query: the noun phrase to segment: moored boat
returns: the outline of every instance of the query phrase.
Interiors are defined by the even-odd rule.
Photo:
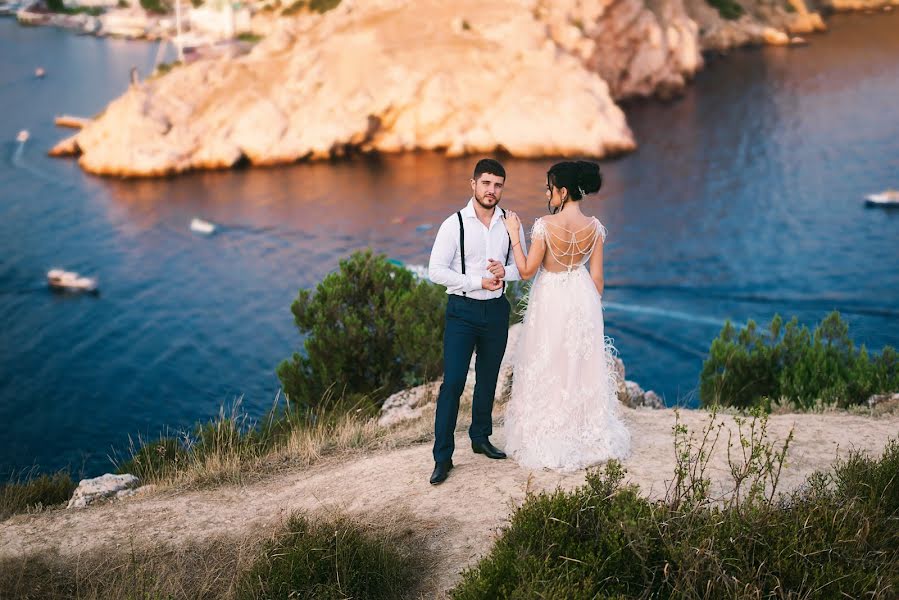
[[[899,191],[890,189],[879,193],[867,195],[865,199],[866,205],[871,206],[894,207],[899,207]]]
[[[62,291],[72,291],[97,292],[97,278],[84,277],[75,272],[67,271],[60,269],[51,269],[47,274],[47,281],[51,289]]]

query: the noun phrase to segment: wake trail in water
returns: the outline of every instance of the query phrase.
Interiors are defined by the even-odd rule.
[[[720,328],[724,326],[725,320],[718,318],[700,316],[682,312],[642,305],[631,305],[612,302],[604,302],[603,307],[610,310],[634,314],[648,315],[655,316],[667,319],[672,319],[697,324],[709,325]],[[743,327],[744,324],[734,321],[731,323],[736,327]]]
[[[50,184],[65,188],[71,187],[72,184],[67,182],[60,178],[49,175],[27,163],[23,158],[26,142],[17,142],[17,146],[12,155],[11,163],[15,168],[23,170],[29,173],[38,179]]]
[[[616,322],[613,324],[609,324],[609,328],[618,330],[650,341],[658,345],[667,347],[684,354],[704,360],[707,356],[707,352],[700,351],[692,347],[656,333],[647,329],[631,325],[627,325]]]
[[[664,284],[618,283],[606,283],[606,289],[620,289],[652,292],[657,291],[679,292],[685,295],[743,303],[775,305],[785,305],[806,310],[822,310],[827,311],[836,310],[843,314],[890,317],[899,317],[899,308],[860,305],[854,304],[843,304],[838,299],[806,297],[773,296],[757,294],[726,293],[718,289]]]

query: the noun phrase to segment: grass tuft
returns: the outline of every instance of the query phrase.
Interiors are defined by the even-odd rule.
[[[11,479],[8,483],[0,486],[0,521],[19,513],[36,511],[48,507],[67,502],[77,486],[68,473],[61,471],[51,475],[46,474],[35,477],[33,472],[27,473],[20,477]]]

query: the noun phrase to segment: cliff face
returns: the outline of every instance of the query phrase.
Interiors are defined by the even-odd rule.
[[[801,0],[742,0],[746,14],[736,21],[725,21],[702,0],[456,0],[345,0],[329,13],[279,19],[250,54],[234,59],[202,61],[176,68],[164,76],[134,84],[96,120],[54,150],[57,154],[77,153],[84,169],[103,175],[152,176],[197,169],[229,167],[243,160],[263,165],[339,156],[349,151],[397,152],[415,149],[441,150],[450,155],[504,150],[516,156],[569,155],[601,156],[635,149],[635,140],[615,100],[638,96],[674,96],[702,65],[701,50],[726,48],[747,43],[784,43],[790,33],[824,28],[819,15],[808,10]]]
[[[391,152],[415,149],[444,149],[449,155],[504,149],[517,156],[589,154],[599,156],[636,147],[622,111],[612,101],[607,84],[573,55],[560,50],[547,35],[546,28],[517,0],[444,2],[437,0],[347,2],[322,17],[311,16],[283,23],[248,55],[234,60],[201,62],[174,69],[166,76],[136,85],[109,106],[102,117],[84,129],[75,139],[84,169],[95,173],[117,175],[154,175],[191,169],[229,166],[244,157],[254,165],[338,156],[350,148]]]

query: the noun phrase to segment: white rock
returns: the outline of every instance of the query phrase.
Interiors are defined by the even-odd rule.
[[[894,402],[899,403],[899,392],[896,393],[888,394],[871,395],[867,400],[867,404],[869,408],[873,408],[879,405],[886,403],[890,403]]]
[[[134,493],[133,488],[137,487],[139,482],[138,478],[130,474],[115,475],[111,474],[105,474],[97,478],[81,480],[66,508],[82,508],[87,506],[99,499],[114,497],[125,497]]]

